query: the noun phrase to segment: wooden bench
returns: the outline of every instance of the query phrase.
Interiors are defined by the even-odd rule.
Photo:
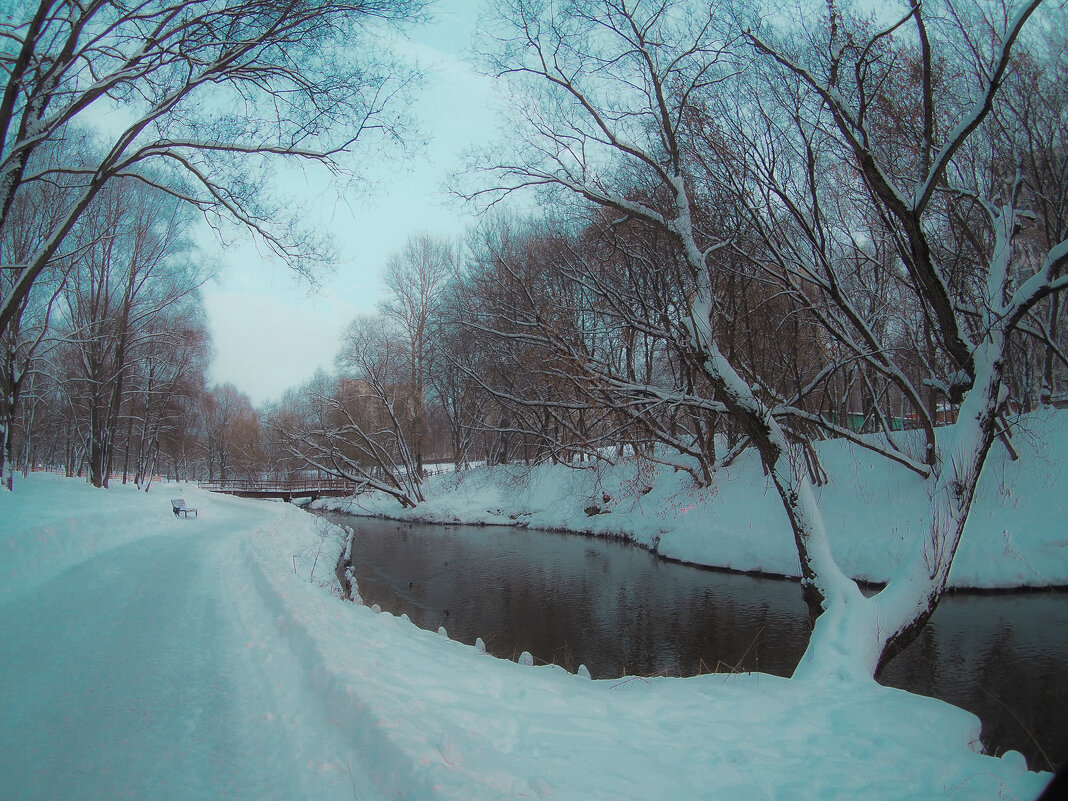
[[[194,513],[194,517],[198,516],[198,510],[195,508],[190,508],[185,505],[185,499],[172,499],[171,501],[172,507],[175,517],[183,516],[187,518],[190,512]]]

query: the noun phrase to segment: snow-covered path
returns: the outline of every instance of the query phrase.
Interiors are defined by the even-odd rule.
[[[0,772],[9,777],[3,797],[34,799],[79,797],[274,798],[279,788],[307,789],[297,797],[316,797],[322,783],[298,781],[310,773],[296,720],[310,711],[300,707],[316,697],[304,687],[281,683],[304,675],[285,637],[255,608],[254,570],[242,558],[239,536],[195,533],[195,523],[175,535],[143,539],[111,549],[69,569],[6,606],[0,625],[0,660],[4,666],[0,706],[8,712],[0,738]],[[330,728],[319,732],[315,758],[322,759]]]
[[[340,600],[325,589],[340,548],[337,530],[289,506],[184,492],[202,516],[186,522],[173,519],[165,492],[93,491],[73,481],[34,476],[14,495],[0,495],[0,790],[4,801],[125,798],[185,801],[232,798],[262,801],[417,799],[468,801],[531,798],[749,801],[838,798],[884,800],[1034,798],[1048,777],[1026,772],[1020,755],[996,759],[971,752],[979,726],[974,716],[940,702],[870,685],[804,683],[759,674],[590,681],[550,666],[528,667],[492,658],[393,616]]]

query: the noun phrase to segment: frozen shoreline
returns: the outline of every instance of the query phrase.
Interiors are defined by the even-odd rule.
[[[720,474],[710,488],[695,489],[684,473],[627,462],[575,469],[560,465],[479,467],[465,472],[431,476],[424,485],[428,502],[404,511],[393,499],[383,495],[316,501],[315,508],[430,523],[507,525],[625,539],[673,561],[775,577],[799,578],[799,568],[790,529],[780,503],[751,453]],[[1068,411],[1028,415],[1016,432],[1019,461],[1010,460],[1006,450],[996,443],[988,458],[949,581],[950,589],[995,590],[1062,588],[1068,586],[1068,481],[1063,462],[1068,452]],[[851,576],[870,585],[883,585],[906,552],[913,528],[923,525],[923,506],[927,503],[920,481],[906,470],[840,440],[817,443],[820,460],[831,480],[818,491],[837,559]],[[594,505],[602,512],[591,517],[584,511]]]
[[[308,507],[313,511],[335,512],[346,515],[356,521],[360,519],[385,520],[422,523],[429,526],[450,525],[493,526],[503,528],[516,528],[532,531],[618,541],[646,550],[664,562],[686,565],[708,571],[799,584],[800,576],[710,564],[669,555],[658,551],[655,547],[625,534],[600,532],[577,528],[531,526],[527,524],[479,521],[471,523],[460,520],[443,521],[429,518],[425,519],[413,514],[403,515],[372,512],[361,510],[350,511],[351,507],[343,508],[337,499],[329,499]],[[1068,578],[1058,583],[1029,584],[1000,586],[984,586],[950,585],[946,591],[947,595],[1001,595],[1041,593],[1068,594]],[[885,586],[885,582],[853,577],[862,588],[869,591],[877,591]]]

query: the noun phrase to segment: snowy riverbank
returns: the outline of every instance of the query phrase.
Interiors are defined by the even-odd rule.
[[[640,473],[631,462],[585,469],[546,465],[530,468],[514,465],[430,477],[426,485],[427,503],[406,511],[386,495],[319,501],[318,507],[424,521],[522,525],[626,538],[669,558],[707,566],[798,577],[798,562],[785,512],[753,453],[747,453],[706,489],[695,490],[686,473],[646,466]],[[1013,443],[1021,458],[1014,462],[999,442],[990,453],[950,579],[953,588],[990,588],[1068,586],[1068,479],[1064,464],[1068,449],[1068,411],[1028,415],[1014,430]],[[920,481],[906,469],[841,440],[816,444],[820,462],[831,479],[818,493],[837,558],[848,573],[861,580],[883,583],[905,554],[909,530],[921,525],[926,501]]]
[[[590,681],[553,667],[530,667],[495,659],[385,613],[340,600],[332,570],[343,543],[340,530],[289,505],[209,495],[189,486],[158,485],[147,495],[123,486],[98,492],[77,481],[37,474],[0,496],[0,777],[6,799],[111,798],[362,799],[689,799],[946,799],[1035,798],[1049,775],[1028,773],[1018,753],[994,758],[975,753],[978,719],[942,702],[868,684],[802,682],[758,674]],[[173,518],[168,500],[181,494],[201,515],[187,521]]]

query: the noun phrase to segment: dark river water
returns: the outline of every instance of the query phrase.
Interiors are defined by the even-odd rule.
[[[686,676],[715,671],[758,671],[789,676],[803,652],[809,635],[808,615],[796,582],[723,573],[665,561],[640,548],[609,540],[500,527],[430,526],[326,513],[325,517],[356,530],[352,555],[362,599],[397,615],[406,613],[416,625],[433,631],[445,626],[450,638],[471,644],[480,636],[491,654],[512,660],[528,650],[538,662],[558,663],[573,671],[584,663],[594,678],[646,675]],[[976,713],[983,722],[983,741],[988,753],[1022,751],[1033,769],[1050,769],[1068,761],[1068,592],[1007,594],[957,594],[946,597],[918,639],[889,664],[880,678],[881,683],[942,699]]]

